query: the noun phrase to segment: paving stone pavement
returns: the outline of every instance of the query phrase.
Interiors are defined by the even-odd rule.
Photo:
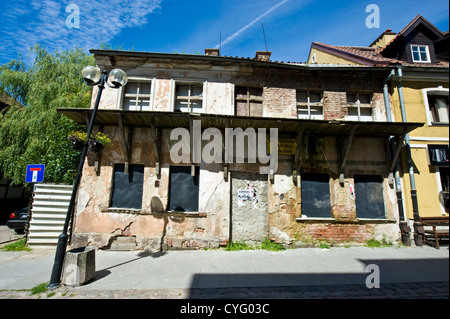
[[[62,286],[57,289],[33,295],[30,290],[0,290],[0,299],[117,299],[449,299],[449,282],[428,282],[424,283],[403,283],[381,284],[379,288],[368,289],[365,285],[329,285],[285,287],[217,288],[194,288],[158,289],[140,290],[136,289],[120,290],[91,290]]]

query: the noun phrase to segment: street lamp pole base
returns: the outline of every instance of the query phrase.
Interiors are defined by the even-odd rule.
[[[57,289],[60,285],[61,276],[63,267],[64,261],[68,240],[68,234],[64,232],[60,234],[58,241],[56,250],[54,263],[50,280],[50,282],[47,286],[48,289]]]

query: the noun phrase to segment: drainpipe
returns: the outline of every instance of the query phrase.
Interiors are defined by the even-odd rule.
[[[394,171],[396,190],[397,203],[399,214],[399,226],[401,233],[401,239],[403,244],[407,246],[411,245],[410,233],[411,229],[407,224],[407,220],[403,208],[403,204],[402,187],[399,175],[399,170],[398,161],[396,161]],[[392,122],[391,110],[390,105],[388,89],[388,83],[395,74],[395,70],[392,69],[388,77],[384,80],[383,85],[383,93],[386,112],[387,121]],[[396,151],[394,143],[393,136],[390,136],[389,142],[392,154]],[[402,144],[396,146],[398,147],[402,147]],[[388,173],[391,174],[391,172]]]
[[[413,207],[414,225],[414,239],[416,246],[423,246],[423,228],[420,222],[417,198],[417,192],[415,182],[414,170],[412,158],[410,145],[409,134],[406,134],[405,140],[407,151],[408,160],[409,172],[411,187],[411,198]],[[398,77],[398,91],[400,103],[402,118],[402,122],[407,122],[403,92],[402,87],[402,71],[401,67],[397,67]]]

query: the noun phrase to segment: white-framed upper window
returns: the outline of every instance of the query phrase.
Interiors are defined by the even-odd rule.
[[[431,88],[423,89],[423,94],[426,114],[427,116],[427,123],[430,127],[431,125],[444,124],[449,124],[449,88],[443,88],[439,87],[437,88]]]
[[[429,50],[427,45],[411,45],[412,56],[413,62],[426,63],[431,63],[430,55]]]
[[[154,82],[150,79],[135,79],[131,78],[125,86],[120,89],[119,93],[120,103],[119,101],[120,108],[124,110],[141,111],[149,111],[152,109],[152,105],[154,86]]]
[[[346,119],[352,121],[373,121],[373,109],[371,103],[371,93],[346,93],[347,100],[348,114]]]
[[[297,90],[296,92],[297,118],[302,119],[314,119],[323,120],[323,94],[321,91],[305,90]]]
[[[203,112],[204,92],[205,83],[195,82],[180,82],[176,81],[175,86],[174,111],[183,112]]]

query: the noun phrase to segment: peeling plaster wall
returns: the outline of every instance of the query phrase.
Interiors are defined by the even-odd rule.
[[[112,145],[104,150],[100,157],[99,172],[94,171],[95,156],[90,154],[86,160],[77,201],[72,246],[89,245],[107,249],[118,236],[126,236],[135,241],[137,250],[147,248],[156,250],[171,247],[216,247],[227,242],[230,232],[230,215],[232,211],[231,174],[259,172],[258,164],[229,164],[228,180],[224,179],[224,164],[200,164],[199,195],[199,213],[195,216],[161,213],[166,210],[168,201],[170,158],[169,150],[176,141],[169,141],[170,129],[161,129],[160,176],[156,175],[150,127],[133,127],[130,164],[144,164],[144,178],[142,207],[141,211],[110,209],[114,163],[125,163],[123,135],[128,136],[128,126],[121,133],[118,126],[104,126],[103,131],[112,139]],[[316,136],[305,131],[300,146],[299,177],[293,181],[292,155],[279,155],[278,171],[274,176],[274,182],[267,181],[267,228],[269,237],[283,243],[315,243],[319,241],[338,242],[364,242],[370,238],[396,240],[400,237],[397,223],[381,223],[361,222],[357,220],[355,201],[350,195],[350,188],[354,183],[354,174],[377,174],[383,176],[383,183],[386,218],[396,220],[398,216],[395,191],[387,182],[387,152],[385,143],[381,138],[354,137],[344,172],[346,182],[339,184],[339,165],[338,146],[347,141],[346,137],[339,140],[333,136]],[[346,91],[371,92],[374,118],[378,121],[385,121],[386,117],[384,107],[380,75],[371,77],[367,73],[298,71],[272,70],[257,67],[215,66],[205,63],[195,64],[163,62],[145,63],[137,67],[123,67],[130,78],[146,77],[153,80],[152,111],[173,111],[175,85],[177,81],[193,81],[206,83],[204,87],[205,113],[234,114],[234,85],[258,86],[263,88],[263,115],[272,117],[297,118],[296,89],[323,90],[324,119],[344,120],[347,114]],[[329,220],[317,222],[301,220],[301,172],[329,173],[330,179],[331,214]],[[121,91],[105,88],[100,107],[104,109],[121,109],[119,96]],[[92,107],[96,97],[97,88],[93,88]]]
[[[102,154],[99,175],[94,170],[94,155],[88,156],[83,172],[77,204],[73,245],[89,245],[101,248],[107,248],[116,236],[135,236],[137,248],[147,248],[158,249],[161,245],[178,246],[209,246],[218,247],[220,240],[228,239],[228,221],[229,199],[226,195],[229,189],[229,183],[224,181],[223,169],[222,164],[202,164],[200,173],[199,202],[199,213],[206,213],[206,217],[193,217],[176,214],[169,215],[160,213],[166,210],[168,199],[170,157],[169,152],[170,148],[176,141],[169,141],[170,130],[162,130],[162,140],[161,157],[162,163],[160,179],[155,173],[151,139],[149,128],[135,128],[133,133],[132,142],[130,164],[145,164],[142,209],[139,213],[132,210],[115,210],[109,207],[112,189],[114,163],[123,163],[125,159],[123,155],[118,127],[104,126],[104,132],[108,134],[112,140],[112,146],[105,149]]]
[[[300,175],[295,183],[292,178],[292,164],[288,161],[283,162],[281,157],[278,172],[269,188],[270,205],[269,210],[270,236],[277,241],[284,243],[292,243],[309,244],[323,241],[332,243],[353,242],[365,242],[372,238],[379,240],[384,238],[392,242],[399,240],[398,216],[395,189],[387,183],[388,162],[384,151],[385,145],[382,139],[362,137],[354,138],[344,172],[345,176],[344,184],[339,183],[338,162],[336,155],[336,138],[332,137],[319,138],[315,139],[315,150],[308,146],[309,138],[305,136],[302,141],[304,151],[300,153],[301,171],[328,173],[330,177],[330,188],[331,214],[329,220],[315,221],[300,218],[302,214],[301,205],[301,179]],[[383,193],[386,217],[387,223],[374,221],[359,221],[357,215],[355,201],[355,197],[351,195],[350,187],[354,188],[354,174],[368,174],[381,175],[383,179]]]

